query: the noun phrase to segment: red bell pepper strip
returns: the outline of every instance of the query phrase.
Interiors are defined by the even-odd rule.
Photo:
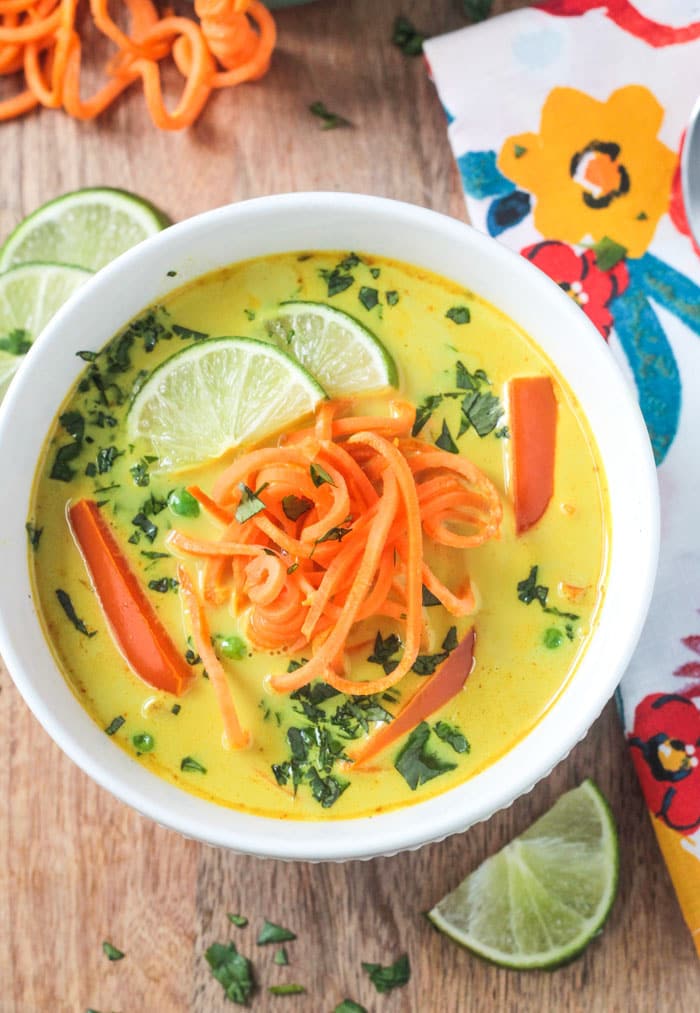
[[[513,489],[516,530],[519,535],[530,529],[541,519],[553,495],[556,441],[557,404],[551,377],[543,376],[513,378],[508,384],[513,472]]]
[[[92,584],[113,637],[120,651],[133,671],[150,686],[180,696],[187,690],[194,677],[193,670],[174,644],[117,543],[111,528],[94,501],[83,499],[72,505],[68,512],[69,524],[90,576]]]
[[[418,690],[389,724],[383,726],[372,734],[358,750],[350,754],[354,769],[364,765],[378,754],[417,726],[455,696],[462,688],[473,667],[475,632],[473,626],[450,655],[429,679]]]

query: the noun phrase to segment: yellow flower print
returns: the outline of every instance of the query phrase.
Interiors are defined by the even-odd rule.
[[[655,137],[663,118],[663,109],[649,89],[634,84],[615,91],[605,103],[573,88],[554,88],[548,96],[542,110],[540,133],[512,136],[505,141],[497,163],[502,173],[536,198],[533,223],[545,238],[574,243],[599,240],[606,236],[625,246],[630,257],[641,257],[652,240],[659,218],[667,211],[676,159],[675,154]]]

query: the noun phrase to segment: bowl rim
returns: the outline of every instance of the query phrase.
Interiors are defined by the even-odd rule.
[[[163,276],[162,290],[140,303],[140,310],[188,280],[219,268],[186,252],[228,229],[250,234],[282,224],[293,237],[312,216],[354,234],[394,223],[395,230],[452,246],[473,257],[471,269],[509,280],[509,288],[528,297],[536,316],[538,299],[572,336],[587,340],[586,353],[601,398],[615,396],[616,438],[621,444],[611,458],[635,487],[639,502],[631,520],[612,533],[610,577],[620,543],[633,572],[622,633],[600,645],[608,601],[604,603],[597,631],[574,675],[535,726],[515,745],[480,773],[439,795],[373,816],[317,821],[283,820],[230,809],[179,789],[139,765],[121,749],[105,748],[104,734],[82,708],[61,675],[58,682],[80,713],[74,712],[58,687],[42,679],[39,670],[50,680],[47,651],[55,674],[59,674],[34,607],[25,540],[25,567],[17,566],[21,555],[17,537],[0,537],[0,568],[14,578],[0,583],[0,650],[14,683],[39,722],[62,750],[96,782],[136,810],[190,838],[263,857],[313,861],[370,858],[438,841],[492,815],[532,788],[583,738],[614,690],[637,644],[652,594],[659,544],[659,507],[655,465],[637,401],[592,324],[563,291],[530,262],[461,221],[421,207],[380,197],[323,191],[261,197],[221,207],[186,220],[144,241],[101,270],[68,300],[32,346],[0,409],[0,467],[22,461],[22,448],[38,436],[31,433],[38,390],[60,386],[63,393],[44,410],[54,415],[76,377],[60,381],[46,366],[76,347],[82,322],[99,319],[101,309],[143,282],[141,277]],[[28,516],[36,456],[23,470],[33,477],[10,490],[0,488],[0,507],[5,509],[6,530],[17,532]],[[307,243],[291,242],[282,227],[279,242],[269,253],[313,248]],[[584,668],[595,672],[594,692],[572,691]],[[383,256],[376,243],[335,243],[314,248],[353,248]],[[100,348],[133,314],[125,311],[119,324],[98,341]],[[178,256],[178,278],[166,279],[166,264]],[[563,373],[578,399],[579,379]],[[597,440],[600,457],[606,461],[608,443]],[[57,715],[48,698],[71,711]],[[542,348],[541,337],[526,328],[535,344]],[[33,615],[35,636],[26,636]]]

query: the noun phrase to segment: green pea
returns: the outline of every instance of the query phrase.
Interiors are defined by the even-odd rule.
[[[239,660],[245,657],[248,649],[246,643],[240,636],[234,635],[220,637],[218,644],[218,649],[220,654],[227,658]]]
[[[149,752],[153,749],[155,744],[153,736],[148,733],[138,733],[132,736],[132,743],[136,750],[141,753]]]
[[[177,515],[185,517],[198,517],[200,510],[199,503],[184,487],[171,491],[168,497],[168,504],[172,512]]]
[[[564,636],[561,631],[556,628],[549,628],[545,630],[543,637],[543,644],[549,649],[555,649],[562,645],[564,638]]]

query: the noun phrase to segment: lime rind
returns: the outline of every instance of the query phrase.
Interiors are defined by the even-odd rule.
[[[269,335],[284,349],[290,351],[321,384],[331,397],[346,396],[398,385],[398,375],[395,362],[381,341],[360,321],[350,314],[322,303],[307,301],[289,301],[281,304],[273,314],[267,317],[266,324]]]
[[[170,223],[166,216],[147,201],[124,190],[97,187],[74,191],[47,202],[22,220],[9,236],[0,250],[0,272],[15,265],[43,260],[80,266],[89,270],[97,270],[139,242],[160,231]]]
[[[427,914],[437,928],[468,949],[495,964],[515,969],[552,969],[575,959],[602,930],[615,898],[619,871],[619,849],[615,823],[607,802],[591,779],[585,781],[576,789],[563,795],[552,808],[516,839],[486,861]]]
[[[217,458],[234,447],[260,440],[291,425],[311,413],[327,394],[314,378],[290,355],[270,343],[247,337],[221,337],[200,341],[171,356],[158,366],[135,396],[127,414],[127,426],[130,440],[144,440],[153,454],[159,458],[158,469],[184,470]]]

